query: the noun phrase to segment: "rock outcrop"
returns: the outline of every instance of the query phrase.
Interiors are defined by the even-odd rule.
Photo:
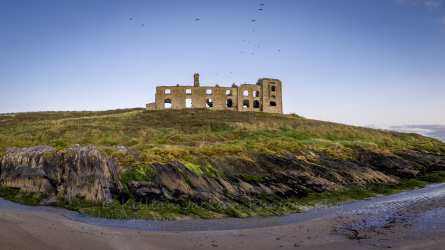
[[[250,151],[244,153],[242,157],[213,157],[200,160],[207,163],[190,168],[187,164],[179,162],[156,163],[146,164],[145,181],[131,180],[124,183],[122,179],[122,172],[128,169],[115,158],[91,146],[75,145],[71,148],[58,151],[50,146],[37,146],[22,148],[10,148],[1,160],[0,177],[0,186],[15,188],[23,192],[38,192],[50,194],[47,204],[54,204],[56,198],[72,199],[77,198],[95,201],[106,201],[116,199],[122,202],[131,198],[146,203],[157,201],[177,202],[182,199],[188,199],[198,202],[223,203],[230,199],[244,199],[261,194],[274,194],[284,198],[303,197],[308,194],[308,189],[318,192],[339,190],[347,186],[363,187],[373,183],[396,183],[398,178],[412,178],[432,171],[445,170],[445,156],[416,152],[395,152],[393,156],[364,152],[355,152],[354,159],[348,161],[331,158],[319,152],[305,151],[313,160],[311,164],[290,153],[279,156]],[[133,151],[126,151],[137,157]]]
[[[76,145],[69,149],[61,151],[57,151],[53,148],[48,146],[36,146],[24,148],[14,148],[8,149],[8,153],[1,160],[0,183],[2,187],[11,187],[20,189],[20,192],[40,192],[55,196],[69,200],[74,197],[95,201],[104,201],[113,199],[111,195],[112,182],[109,156],[92,146],[87,147]]]

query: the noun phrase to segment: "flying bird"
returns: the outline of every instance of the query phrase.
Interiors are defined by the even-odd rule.
[[[252,20],[253,23],[255,20]]]
[[[253,32],[255,31],[254,29]]]
[[[260,4],[263,5],[265,4]]]
[[[258,10],[262,10],[264,9],[260,9]]]
[[[195,19],[198,20],[200,19]]]
[[[144,26],[144,24],[140,25],[143,26]]]
[[[132,20],[132,18],[128,19],[131,20]]]
[[[281,48],[280,50],[277,51],[280,52]]]

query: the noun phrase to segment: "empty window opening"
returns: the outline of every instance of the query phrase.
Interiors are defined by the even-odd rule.
[[[231,99],[227,99],[229,100],[226,100],[226,107],[229,108],[233,107],[233,104]]]
[[[275,85],[272,85],[271,87],[271,91],[275,91]]]
[[[253,91],[253,97],[259,97],[259,91]]]
[[[186,94],[189,95],[191,94],[191,89],[186,89]]]
[[[165,92],[165,94],[171,94],[171,90],[170,89],[166,89]]]
[[[212,90],[211,89],[207,89],[206,92],[207,95],[212,95]]]
[[[186,108],[192,108],[192,100],[190,99],[186,99]]]
[[[244,90],[243,92],[243,96],[249,96],[249,91],[248,90]]]
[[[249,100],[244,100],[243,103],[243,107],[245,108],[249,108]]]
[[[171,100],[168,98],[164,100],[165,108],[171,108],[172,107]]]
[[[207,99],[206,102],[206,106],[207,108],[212,107],[213,107],[213,103],[212,99]]]
[[[226,90],[226,96],[231,96],[232,95],[231,90]]]
[[[260,106],[259,101],[258,100],[254,100],[253,103],[253,108],[259,108]]]
[[[270,106],[276,106],[276,102],[270,102]]]

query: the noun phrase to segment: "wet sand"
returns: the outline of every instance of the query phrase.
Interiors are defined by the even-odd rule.
[[[358,237],[354,231],[346,229],[355,222],[365,219],[363,215],[357,215],[335,216],[282,226],[252,229],[215,231],[171,232],[157,232],[98,226],[73,221],[59,214],[32,211],[0,210],[0,243],[1,249],[214,249],[355,249],[379,249],[383,248],[404,249],[443,249],[445,244],[443,237],[443,232],[430,232],[425,235],[415,235],[406,222],[392,222],[390,227],[375,228],[371,231],[359,231]],[[367,239],[359,239],[363,236]]]
[[[44,212],[31,210],[9,209],[7,205],[0,208],[0,249],[165,249],[313,249],[380,249],[384,248],[401,249],[445,249],[445,184],[438,184],[422,189],[374,199],[367,201],[361,201],[345,206],[345,210],[335,212],[329,215],[299,222],[283,223],[279,226],[232,230],[198,231],[155,231],[101,226],[73,220],[71,213]],[[247,220],[238,219],[221,221],[227,224],[231,222],[243,223]],[[282,216],[280,220],[294,218]]]

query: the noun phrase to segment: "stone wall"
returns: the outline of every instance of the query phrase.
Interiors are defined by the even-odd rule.
[[[263,78],[257,83],[262,86],[262,105],[263,103],[262,110],[263,112],[274,113],[283,113],[282,100],[282,84],[280,80],[276,79]],[[275,106],[272,105],[275,104]]]
[[[152,103],[146,104],[146,110],[156,110],[156,103],[154,102]]]
[[[240,86],[239,85],[238,92],[239,90],[238,99],[238,111],[262,111],[262,102],[260,97],[262,92],[262,89],[260,85],[254,85],[244,84]],[[254,105],[254,102],[257,102],[256,105]],[[255,97],[254,95],[255,92]]]
[[[238,100],[236,99],[237,93],[237,88],[223,87],[205,87],[183,86],[162,86],[156,88],[156,109],[165,109],[166,105],[164,104],[171,102],[171,109],[196,108],[207,108],[217,110],[228,109],[237,110]],[[232,107],[227,107],[227,101],[232,100]]]
[[[173,109],[196,108],[206,108],[214,110],[222,110],[226,109],[242,111],[260,111],[272,113],[283,113],[282,102],[282,88],[281,81],[277,79],[264,78],[259,80],[256,85],[244,84],[240,86],[232,85],[232,87],[218,87],[220,86],[211,87],[199,86],[199,75],[195,74],[195,86],[160,86],[156,87],[156,103],[147,104],[146,109],[148,110],[172,108]]]

